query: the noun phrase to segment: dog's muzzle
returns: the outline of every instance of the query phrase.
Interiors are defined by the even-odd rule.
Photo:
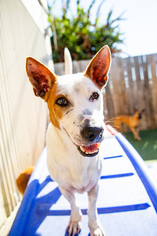
[[[78,149],[82,156],[92,157],[98,154],[101,141],[103,140],[103,135],[104,129],[101,127],[94,127],[86,126],[82,129],[81,134],[82,138],[89,144],[85,146],[78,146]]]

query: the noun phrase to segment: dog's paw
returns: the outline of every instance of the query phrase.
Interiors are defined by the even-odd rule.
[[[97,229],[91,229],[90,232],[90,236],[105,236],[105,233],[102,228],[98,227]]]
[[[79,235],[80,232],[82,228],[81,223],[82,222],[78,222],[70,220],[69,224],[66,230],[68,234],[68,236],[72,236]]]
[[[142,139],[139,137],[134,137],[135,140],[141,141]]]

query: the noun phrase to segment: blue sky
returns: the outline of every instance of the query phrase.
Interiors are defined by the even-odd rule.
[[[120,22],[120,28],[121,32],[126,33],[124,34],[125,40],[125,45],[121,45],[121,49],[128,54],[126,55],[133,56],[147,54],[157,53],[157,0],[106,0],[103,5],[100,11],[100,23],[106,20],[107,15],[110,10],[113,9],[113,18],[117,17],[123,12],[125,12],[123,16],[126,20]],[[90,4],[92,0],[81,0],[80,3],[86,10]],[[62,0],[57,0],[56,6],[54,10],[55,14],[59,14],[61,4]],[[94,18],[97,8],[102,0],[97,0],[91,12]],[[75,6],[76,0],[71,0],[71,11],[75,11]],[[49,0],[50,2],[53,0]]]

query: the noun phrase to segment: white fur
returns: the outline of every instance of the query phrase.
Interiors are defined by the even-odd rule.
[[[102,165],[102,161],[99,155],[99,144],[103,139],[105,127],[103,120],[103,98],[101,90],[107,82],[107,75],[109,71],[111,59],[109,48],[105,45],[94,57],[87,67],[85,73],[71,74],[72,62],[68,51],[65,49],[66,71],[67,75],[57,77],[57,76],[52,73],[43,65],[31,57],[27,58],[26,63],[26,68],[29,79],[33,86],[33,89],[36,95],[42,97],[48,104],[51,121],[48,128],[46,140],[47,152],[47,163],[51,178],[58,183],[60,191],[69,202],[71,206],[71,215],[68,227],[67,228],[69,235],[79,234],[81,227],[81,223],[82,215],[74,194],[76,192],[80,193],[87,192],[89,200],[88,213],[90,233],[90,236],[105,236],[104,232],[99,222],[96,207],[96,203],[98,194],[99,184],[98,184],[101,173]]]
[[[104,233],[97,218],[96,209],[96,201],[98,189],[98,181],[101,174],[102,164],[101,157],[97,155],[93,157],[85,157],[80,154],[75,144],[79,146],[88,144],[84,141],[80,135],[80,130],[85,119],[95,122],[95,124],[100,125],[104,127],[103,116],[102,95],[100,89],[87,77],[80,73],[80,74],[67,75],[59,77],[57,83],[58,88],[57,89],[59,94],[67,95],[68,99],[73,105],[60,121],[61,131],[50,123],[48,128],[46,141],[47,149],[47,162],[51,178],[58,183],[60,189],[65,198],[70,202],[72,210],[71,217],[68,228],[70,233],[76,234],[80,229],[81,213],[74,197],[74,192],[82,193],[86,191],[89,195],[89,208],[88,212],[89,220],[89,227],[92,235],[104,235]],[[99,99],[92,102],[89,98],[93,92],[97,92],[100,96]],[[91,115],[84,115],[84,119],[80,122],[79,117],[86,108],[91,112]]]

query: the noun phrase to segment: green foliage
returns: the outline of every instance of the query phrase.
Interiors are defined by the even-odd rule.
[[[113,55],[114,55],[122,51],[117,48],[118,43],[123,43],[123,39],[121,39],[121,35],[122,35],[119,31],[119,27],[118,22],[123,19],[120,16],[112,21],[112,16],[113,12],[112,10],[108,13],[105,24],[101,25],[99,22],[99,14],[100,8],[104,2],[104,0],[102,1],[97,10],[95,19],[95,23],[92,23],[90,17],[91,10],[97,0],[92,0],[91,4],[86,12],[80,5],[80,0],[76,0],[76,4],[77,8],[76,11],[76,15],[69,16],[70,12],[70,4],[71,0],[66,0],[65,2],[62,0],[63,4],[62,11],[62,15],[59,17],[51,17],[53,13],[54,2],[51,8],[49,5],[49,11],[48,20],[51,25],[53,34],[52,35],[51,40],[53,52],[53,58],[54,62],[64,62],[64,48],[67,47],[70,51],[73,59],[78,60],[91,59],[93,55],[95,55],[102,46],[107,45],[109,46]],[[57,45],[53,43],[57,41]],[[55,31],[53,30],[55,25]]]

